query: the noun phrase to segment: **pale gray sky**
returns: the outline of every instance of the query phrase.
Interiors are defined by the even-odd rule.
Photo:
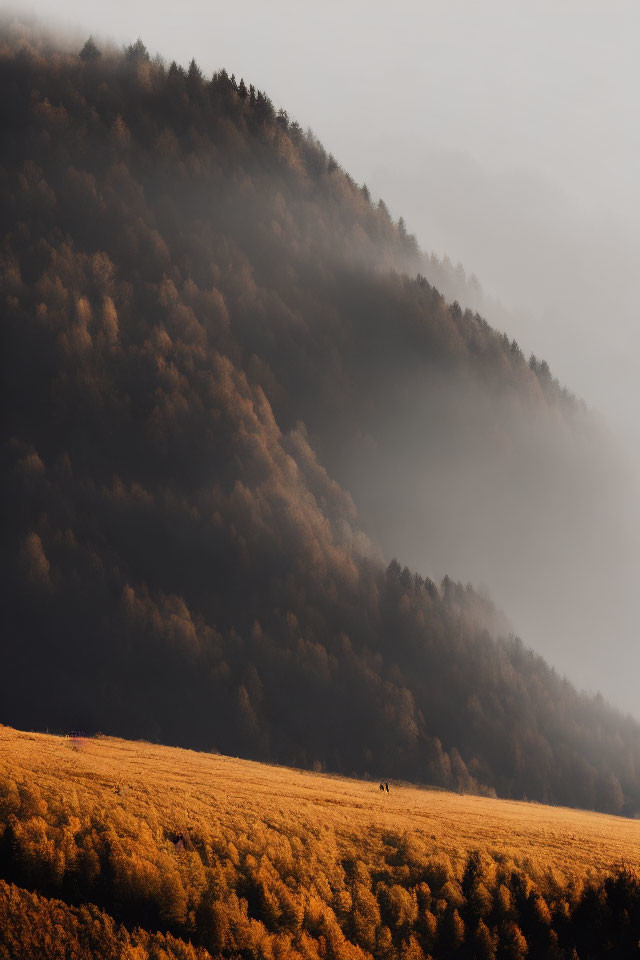
[[[84,0],[43,0],[17,7],[58,24],[126,43],[140,35],[151,52],[186,64],[193,56],[207,74],[222,66],[262,88],[305,127],[309,125],[350,174],[386,200],[395,216],[403,216],[425,250],[447,255],[478,275],[483,287],[515,312],[511,331],[526,349],[546,358],[557,376],[604,415],[640,474],[639,279],[640,147],[640,3],[636,0],[423,0],[419,2],[251,0],[240,3],[191,0],[171,4],[134,0],[88,3]],[[599,638],[594,636],[590,650],[581,649],[581,626],[561,651],[547,635],[536,635],[534,610],[523,616],[529,628],[523,637],[587,688],[601,687],[614,700],[639,714],[634,683],[627,679],[640,664],[636,617],[618,612],[620,631],[605,641],[618,651],[617,663],[595,652]],[[631,509],[639,519],[640,488]],[[508,597],[497,597],[509,613]]]

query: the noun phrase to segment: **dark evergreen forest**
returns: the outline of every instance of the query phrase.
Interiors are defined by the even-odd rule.
[[[634,815],[640,811],[640,726],[596,697],[578,692],[521,642],[500,613],[470,586],[384,562],[375,527],[382,503],[399,495],[382,464],[403,464],[399,447],[410,439],[413,459],[433,470],[463,452],[488,451],[494,471],[531,493],[553,490],[570,515],[577,477],[596,490],[601,467],[589,453],[598,428],[540,360],[525,358],[517,345],[428,283],[435,267],[410,233],[345,172],[319,142],[245,80],[151,60],[140,42],[117,54],[88,45],[74,55],[0,41],[0,299],[2,314],[2,653],[0,721],[20,727],[101,731],[321,769],[380,776]],[[525,481],[532,463],[543,463],[534,483]],[[426,509],[440,509],[426,490]]]

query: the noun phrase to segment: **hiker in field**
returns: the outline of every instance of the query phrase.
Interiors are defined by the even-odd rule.
[[[387,794],[391,791],[389,791],[389,786],[388,782],[385,782],[385,787]]]
[[[385,786],[384,788],[384,783],[381,782],[379,786],[380,791],[384,792]]]

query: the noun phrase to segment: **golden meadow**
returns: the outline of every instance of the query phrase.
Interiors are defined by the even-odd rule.
[[[104,737],[77,739],[0,729],[0,957],[178,957],[343,958],[546,957],[633,956],[640,948],[640,821],[569,809],[455,794],[391,783],[389,793],[379,791],[379,784],[287,769],[226,757]]]

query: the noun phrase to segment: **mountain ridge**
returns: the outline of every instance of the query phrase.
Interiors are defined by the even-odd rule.
[[[2,718],[17,723],[107,730],[357,773],[381,762],[393,775],[432,780],[445,786],[584,805],[634,815],[640,808],[640,729],[635,721],[572,689],[509,632],[490,604],[469,587],[446,578],[439,585],[394,563],[385,568],[374,528],[381,498],[401,502],[381,470],[390,459],[408,477],[407,461],[389,455],[405,441],[398,424],[410,424],[420,474],[448,486],[480,451],[485,478],[470,476],[471,489],[488,490],[506,469],[528,490],[554,491],[563,507],[588,454],[595,428],[540,363],[528,364],[516,346],[477,315],[451,305],[418,273],[422,258],[413,239],[349,179],[313,138],[274,110],[267,96],[221,72],[206,82],[194,62],[187,71],[150,62],[142,44],[103,58],[50,57],[4,45],[0,65],[3,87],[0,210],[7,227],[2,250],[5,440],[3,587],[6,633]],[[550,467],[524,484],[526,470],[543,451]],[[361,471],[381,484],[367,504]],[[596,488],[600,478],[592,458],[587,461]]]

